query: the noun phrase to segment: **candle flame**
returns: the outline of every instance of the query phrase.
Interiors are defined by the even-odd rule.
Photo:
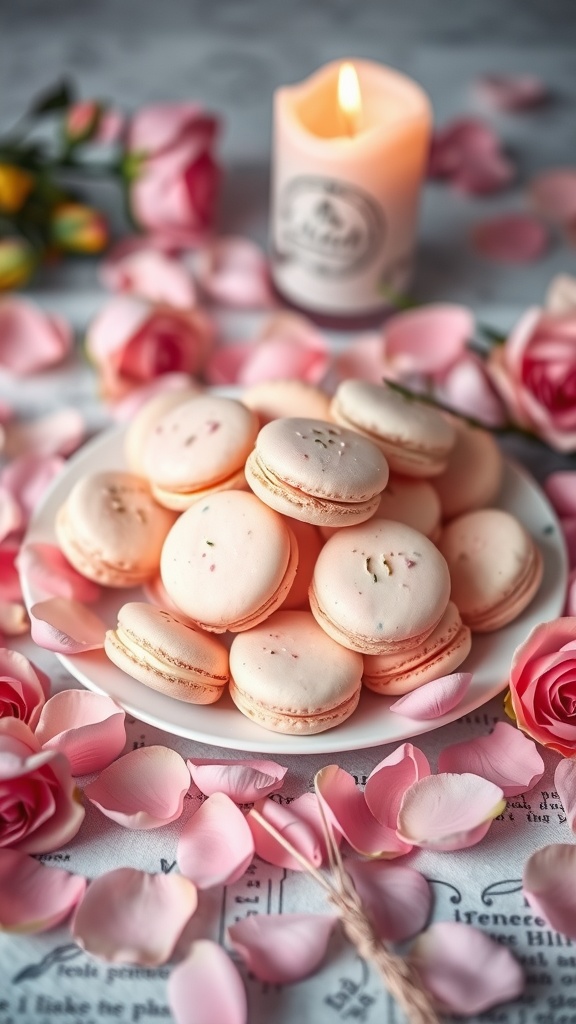
[[[350,134],[354,132],[362,107],[362,101],[360,87],[357,73],[352,63],[344,63],[340,66],[338,80],[338,104],[348,126]]]

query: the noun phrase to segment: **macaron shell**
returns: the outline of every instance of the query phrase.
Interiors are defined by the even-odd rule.
[[[74,485],[66,502],[57,515],[55,525],[57,539],[66,557],[79,572],[98,583],[112,587],[134,586],[154,576],[158,571],[162,546],[175,518],[174,514],[156,504],[145,480],[130,473],[116,472],[102,472],[82,478]]]
[[[287,524],[294,534],[298,547],[298,563],[296,575],[290,591],[282,605],[282,610],[308,609],[308,591],[317,559],[323,545],[323,539],[317,527],[311,524],[294,519],[289,519]]]
[[[289,417],[305,417],[329,421],[330,398],[323,390],[299,380],[275,380],[262,382],[246,389],[241,396],[242,402],[256,413],[262,426],[275,419]]]
[[[200,386],[191,387],[177,391],[163,392],[154,396],[141,407],[133,417],[127,429],[124,440],[124,450],[128,469],[138,475],[145,476],[144,457],[149,436],[159,420],[165,414],[201,392]]]
[[[280,610],[255,629],[239,635],[233,640],[230,652],[231,696],[241,711],[266,728],[281,732],[312,734],[332,727],[350,715],[358,703],[363,665],[363,659],[359,654],[342,648],[328,637],[317,624],[308,611],[293,612]]]
[[[199,704],[214,703],[220,697],[229,678],[228,653],[223,645],[210,636],[192,630],[166,611],[140,602],[125,604],[119,611],[117,629],[107,631],[105,639],[105,652],[113,663],[143,684],[176,699]]]
[[[454,443],[454,428],[440,412],[421,402],[406,397],[389,387],[356,380],[347,380],[340,384],[332,401],[330,411],[332,419],[343,426],[357,431],[377,444],[385,455],[392,471],[408,476],[425,477],[437,475],[443,471],[450,450]]]
[[[405,477],[391,473],[386,487],[380,496],[378,506],[373,515],[374,519],[380,518],[394,520],[414,528],[435,542],[440,535],[441,529],[442,506],[434,485],[427,480]],[[321,527],[322,536],[326,539],[334,533],[334,528]]]
[[[163,507],[179,512],[185,511],[198,501],[205,499],[211,495],[220,491],[248,489],[243,466],[235,473],[221,481],[217,482],[206,488],[200,489],[187,493],[171,492],[161,488],[152,482],[151,487],[154,498]]]
[[[327,541],[319,555],[309,593],[311,610],[319,623],[334,639],[353,650],[369,654],[384,654],[416,646],[425,640],[443,616],[450,596],[450,578],[446,561],[432,542],[412,528],[390,520],[373,520],[362,525],[338,532]]]
[[[442,619],[424,642],[416,648],[406,651],[400,650],[394,654],[375,656],[365,656],[363,683],[373,692],[391,696],[401,695],[411,691],[426,683],[455,671],[467,657],[471,649],[471,630],[462,623],[460,614],[454,603],[450,601]]]
[[[452,599],[459,609],[463,620],[475,632],[491,632],[514,620],[530,602],[538,590],[543,575],[543,562],[541,554],[533,539],[520,522],[509,513],[499,509],[482,509],[454,518],[445,529],[438,545],[449,565],[452,581]]]
[[[298,553],[295,538],[283,518],[249,492],[225,491],[214,494],[203,502],[197,502],[177,520],[166,539],[161,558],[161,579],[171,600],[191,619],[210,632],[245,629],[271,613],[287,595],[296,575]]]
[[[257,416],[241,403],[234,400],[210,395],[199,395],[180,405],[160,418],[150,436],[144,462],[147,474],[155,486],[161,490],[187,494],[222,482],[240,470],[253,446],[258,430]]]
[[[454,419],[456,434],[455,444],[449,456],[446,468],[442,474],[434,478],[434,484],[441,502],[443,518],[449,520],[466,512],[491,505],[498,494],[502,481],[504,464],[502,455],[494,438],[488,431],[468,425],[464,421]]]

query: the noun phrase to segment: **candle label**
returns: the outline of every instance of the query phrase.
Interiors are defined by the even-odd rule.
[[[381,255],[386,233],[385,219],[382,210],[370,195],[355,186],[328,178],[308,175],[292,178],[281,193],[276,224],[276,241],[277,255],[280,259],[297,261],[310,272],[321,277],[345,277],[363,270]]]

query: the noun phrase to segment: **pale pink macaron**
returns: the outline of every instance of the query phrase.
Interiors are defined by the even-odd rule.
[[[174,513],[158,505],[153,498],[146,480],[127,472],[101,472],[84,477],[74,485],[66,501],[57,514],[55,525],[58,542],[68,561],[83,575],[101,584],[111,587],[133,587],[158,574],[162,545],[176,518]]]
[[[343,648],[329,637],[317,624],[310,612],[281,610],[253,629],[234,638],[230,652],[230,695],[241,712],[262,727],[278,732],[299,735],[315,734],[337,726],[352,714],[359,701],[363,663],[362,655]]]
[[[468,656],[471,648],[471,631],[462,621],[456,605],[450,600],[442,619],[423,643],[409,650],[401,650],[394,654],[365,656],[363,682],[370,690],[383,695],[400,695],[411,691],[428,682],[454,672]]]
[[[450,522],[445,529],[438,545],[447,561],[452,579],[452,599],[459,609],[463,621],[475,632],[489,632],[499,629],[518,617],[534,597],[542,581],[543,561],[539,549],[531,536],[520,522],[511,514],[499,509],[482,509],[461,515]]]
[[[469,425],[462,420],[454,418],[453,422],[456,432],[455,444],[449,456],[446,468],[442,474],[434,478],[434,485],[441,501],[443,517],[446,521],[460,514],[493,504],[501,486],[504,464],[501,452],[494,438],[488,431]]]
[[[330,421],[329,409],[331,400],[329,395],[319,388],[300,380],[270,380],[256,384],[246,389],[242,394],[241,401],[256,413],[262,426],[276,418],[303,417]]]
[[[309,593],[311,611],[324,630],[342,645],[365,654],[388,654],[416,647],[428,637],[444,615],[450,595],[450,578],[446,561],[432,542],[416,530],[394,521],[378,519],[340,531],[327,540],[317,560]]]
[[[455,441],[454,427],[441,412],[422,402],[405,396],[385,384],[380,385],[352,379],[340,383],[331,405],[331,416],[336,423],[359,432],[379,446],[386,457],[392,471],[402,475],[427,478],[438,475],[444,470],[451,449]]]
[[[287,524],[294,534],[298,547],[298,563],[296,575],[290,591],[282,606],[282,610],[309,609],[308,592],[316,561],[324,543],[320,530],[314,525],[294,519],[287,519]]]
[[[295,578],[298,559],[297,543],[285,519],[249,492],[222,491],[196,503],[177,520],[166,539],[161,555],[161,578],[170,599],[190,620],[210,632],[243,631],[261,622],[280,606],[288,594]]]
[[[377,447],[356,433],[320,420],[294,417],[275,420],[260,429],[255,448],[246,463],[246,480],[258,497],[278,511],[288,516],[317,525],[342,526],[360,523],[371,517],[379,505],[379,495],[386,485],[389,473],[386,460]]]
[[[435,542],[440,536],[442,508],[435,486],[427,480],[405,477],[391,473],[387,486],[380,496],[380,503],[372,518],[383,518],[397,521],[414,528]],[[325,540],[335,532],[334,528],[322,527],[321,531]]]
[[[244,483],[244,463],[254,444],[259,426],[257,416],[243,404],[232,399],[210,395],[199,395],[177,406],[160,418],[150,433],[143,461],[146,474],[150,481],[153,494],[162,505],[180,511],[187,509],[195,502],[217,491],[242,487]]]
[[[190,387],[180,390],[162,392],[149,399],[133,416],[127,428],[124,440],[124,450],[128,469],[140,476],[145,476],[144,459],[149,437],[159,420],[168,412],[202,392],[200,386],[195,386],[191,383]]]
[[[229,678],[229,665],[228,652],[222,643],[213,637],[190,628],[167,611],[145,603],[129,602],[119,610],[116,629],[106,631],[105,651],[109,659],[119,668],[143,684],[176,699],[197,704],[213,704],[222,694]]]

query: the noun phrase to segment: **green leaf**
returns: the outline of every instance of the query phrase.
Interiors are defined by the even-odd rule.
[[[33,116],[37,116],[54,111],[62,110],[70,106],[74,100],[74,90],[72,84],[65,80],[62,80],[38,95],[32,104],[29,110],[29,114]]]

